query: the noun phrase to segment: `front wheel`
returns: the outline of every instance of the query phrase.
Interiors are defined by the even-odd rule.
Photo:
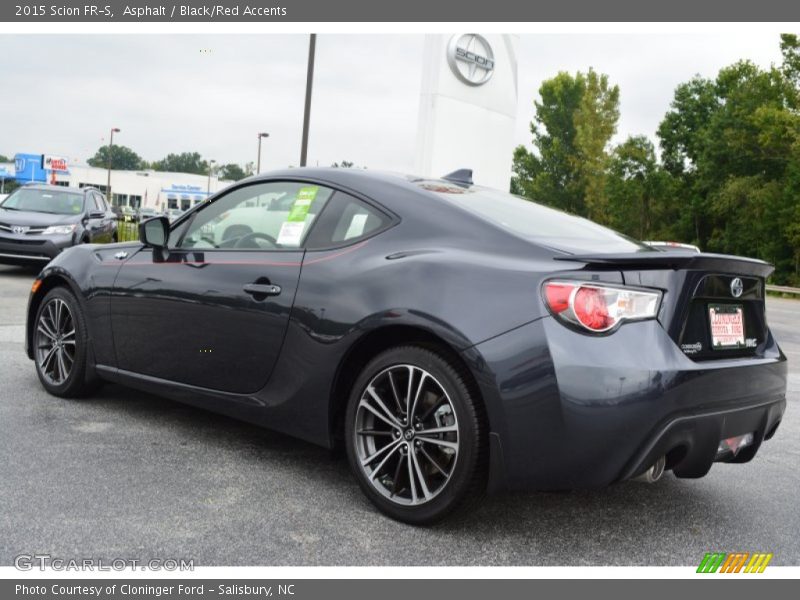
[[[348,459],[360,486],[372,502],[388,516],[412,524],[430,524],[481,499],[486,486],[487,462],[487,429],[480,400],[471,389],[466,374],[459,365],[428,349],[414,346],[405,346],[388,350],[379,355],[366,366],[354,385],[348,406],[345,431]]]
[[[48,292],[38,309],[32,337],[36,370],[41,383],[49,393],[62,397],[76,397],[84,395],[92,390],[94,381],[87,377],[87,360],[89,339],[84,319],[77,300],[71,292],[62,287],[56,287]]]

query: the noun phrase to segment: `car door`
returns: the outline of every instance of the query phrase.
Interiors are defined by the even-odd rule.
[[[87,192],[85,206],[86,213],[85,220],[85,227],[88,231],[90,242],[95,243],[99,243],[108,241],[106,233],[106,223],[107,219],[105,210],[98,195],[94,192]]]
[[[332,193],[329,188],[300,182],[267,182],[239,186],[173,223],[167,251],[145,247],[124,258],[115,282],[111,311],[111,320],[118,367],[122,370],[210,389],[240,393],[255,392],[266,384],[280,351],[297,288],[303,256],[302,245],[314,219]]]
[[[111,210],[105,198],[102,194],[95,192],[97,202],[104,215],[102,222],[102,226],[104,238],[104,241],[109,242],[113,241],[116,224],[115,216]]]

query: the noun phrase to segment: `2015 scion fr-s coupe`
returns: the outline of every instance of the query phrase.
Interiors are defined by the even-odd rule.
[[[785,410],[786,360],[767,326],[764,294],[771,266],[758,260],[720,255],[656,250],[593,223],[504,193],[472,185],[468,171],[435,180],[344,169],[293,169],[241,181],[170,223],[164,216],[140,224],[140,242],[75,247],[57,256],[35,280],[28,309],[27,351],[47,392],[66,398],[88,394],[100,380],[116,382],[229,415],[329,447],[343,443],[354,475],[370,500],[387,515],[411,523],[429,523],[474,502],[486,491],[523,488],[545,490],[597,487],[638,477],[655,481],[665,469],[684,479],[704,476],[715,461],[746,463],[775,432]]]

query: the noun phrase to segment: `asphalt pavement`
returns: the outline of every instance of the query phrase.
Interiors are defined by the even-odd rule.
[[[72,401],[47,396],[22,348],[27,295],[34,273],[0,265],[0,565],[10,565],[18,554],[46,553],[60,558],[193,559],[195,565],[697,565],[706,551],[774,552],[773,565],[800,565],[800,513],[798,509],[800,417],[800,300],[768,299],[768,320],[790,362],[789,409],[775,438],[764,445],[755,460],[745,465],[718,464],[701,480],[680,480],[668,474],[656,484],[622,483],[601,491],[560,493],[515,493],[488,498],[482,507],[461,520],[427,528],[414,528],[383,517],[369,504],[350,475],[345,460],[310,444],[147,394],[108,384],[91,399]]]

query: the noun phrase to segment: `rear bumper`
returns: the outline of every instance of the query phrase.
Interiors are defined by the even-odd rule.
[[[474,347],[465,353],[486,401],[492,433],[492,488],[551,490],[600,487],[638,475],[661,456],[667,455],[667,467],[682,477],[704,476],[714,461],[720,439],[753,432],[755,444],[736,455],[735,463],[750,460],[779,423],[785,408],[787,362],[770,334],[762,357],[694,362],[685,356],[656,321],[626,324],[611,336],[591,337],[569,330],[548,316]]]
[[[786,404],[785,399],[753,407],[685,415],[673,418],[656,430],[630,462],[620,479],[628,479],[642,473],[660,457],[667,456],[667,468],[671,468],[678,477],[692,478],[704,476],[716,460],[740,463],[747,462],[754,457],[763,441],[770,439],[775,432],[782,418]],[[734,455],[730,454],[718,457],[717,450],[720,440],[753,432],[753,443]]]
[[[43,240],[41,236],[30,236],[22,235],[16,236],[0,234],[0,263],[6,264],[29,265],[39,265],[44,266],[65,248],[73,245],[73,236],[49,236]]]

